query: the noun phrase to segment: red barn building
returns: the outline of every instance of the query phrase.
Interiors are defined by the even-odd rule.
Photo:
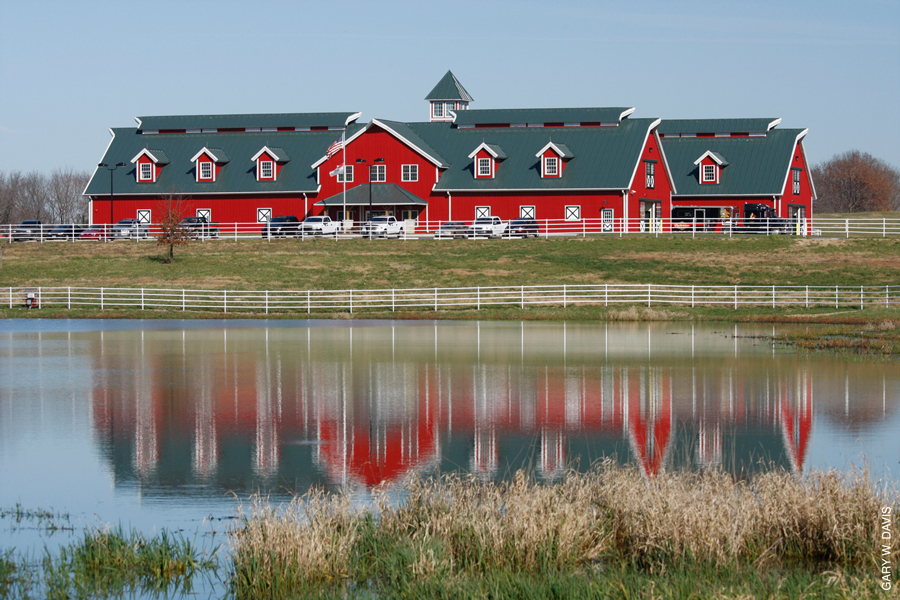
[[[778,120],[663,121],[655,118],[633,118],[634,107],[469,110],[472,97],[449,71],[429,95],[429,121],[410,123],[377,119],[358,124],[359,113],[141,117],[136,128],[111,129],[112,140],[99,166],[84,192],[91,200],[92,223],[107,223],[128,217],[153,223],[164,198],[178,196],[188,213],[223,223],[262,223],[277,215],[330,215],[333,220],[366,221],[373,212],[416,221],[470,220],[481,216],[518,217],[564,221],[601,220],[604,230],[611,232],[627,221],[627,231],[668,230],[673,207],[703,210],[703,217],[732,218],[747,203],[768,205],[780,216],[800,219],[811,216],[814,192],[802,144],[806,130],[775,130]]]

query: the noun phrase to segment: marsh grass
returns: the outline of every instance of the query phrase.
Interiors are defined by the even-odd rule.
[[[473,477],[456,476],[408,481],[398,503],[396,489],[375,489],[372,509],[355,508],[348,496],[315,490],[285,506],[273,507],[260,498],[251,505],[232,536],[232,592],[238,597],[288,597],[299,594],[373,591],[395,598],[394,592],[420,590],[432,598],[506,579],[506,592],[525,586],[533,591],[556,578],[566,588],[595,587],[597,576],[608,583],[611,573],[624,573],[621,585],[653,575],[684,571],[670,583],[690,583],[697,573],[752,569],[762,587],[774,572],[791,571],[822,584],[813,574],[833,569],[853,575],[875,561],[880,507],[896,499],[877,489],[863,472],[848,477],[835,472],[810,474],[799,479],[786,472],[766,472],[738,482],[722,471],[665,474],[647,481],[638,470],[606,462],[588,474],[569,473],[556,484],[539,483],[521,473],[504,483],[485,482]]]
[[[774,337],[774,342],[809,350],[822,350],[889,356],[900,356],[900,320],[889,318],[882,318],[856,324],[834,324],[824,328],[796,328],[785,331]]]

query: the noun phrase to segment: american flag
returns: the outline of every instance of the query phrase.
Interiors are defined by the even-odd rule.
[[[330,145],[326,153],[328,159],[329,158],[340,152],[343,147],[343,135]]]

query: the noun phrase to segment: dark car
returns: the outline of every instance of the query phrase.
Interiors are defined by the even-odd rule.
[[[449,221],[441,224],[435,234],[435,239],[452,238],[465,238],[468,228],[468,223],[463,221]]]
[[[190,233],[192,238],[219,238],[219,229],[217,223],[210,223],[205,216],[195,216],[193,217],[186,217],[182,219],[181,226]]]
[[[42,222],[39,220],[24,220],[12,233],[12,237],[14,241],[38,240],[44,233]]]
[[[508,232],[508,236],[516,236],[527,237],[531,236],[536,237],[539,235],[539,224],[535,219],[523,218],[518,218],[511,221]]]
[[[262,237],[278,237],[297,236],[299,231],[300,221],[296,216],[290,215],[286,216],[282,215],[273,217],[261,230]]]
[[[763,204],[751,204],[749,203],[744,205],[743,218],[742,226],[737,229],[737,233],[776,234],[788,234],[792,233],[794,228],[791,220],[779,217],[774,209]]]
[[[63,224],[55,227],[46,235],[47,239],[56,240],[73,240],[80,237],[86,226],[73,224]]]

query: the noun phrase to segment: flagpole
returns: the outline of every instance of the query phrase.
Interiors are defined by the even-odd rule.
[[[345,138],[346,126],[342,132],[341,142],[342,146],[342,164],[343,194],[343,208],[342,221],[339,229],[343,232],[344,228],[343,222],[347,220],[346,219],[347,214],[346,211],[346,150]]]

